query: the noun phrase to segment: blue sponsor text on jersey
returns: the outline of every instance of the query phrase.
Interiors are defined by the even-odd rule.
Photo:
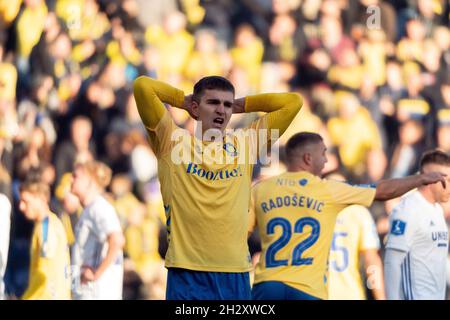
[[[321,214],[324,204],[324,203],[313,198],[302,196],[304,195],[299,195],[295,194],[288,196],[278,197],[272,198],[267,201],[261,203],[261,207],[264,213],[266,213],[276,208],[289,207],[301,207],[313,210]]]
[[[448,241],[448,233],[447,231],[443,231],[441,232],[432,232],[432,240],[435,241]]]
[[[241,170],[241,166],[237,166],[237,167],[231,170],[227,169],[214,171],[210,171],[202,168],[198,165],[191,162],[187,165],[186,173],[190,174],[195,175],[202,178],[213,181],[218,180],[222,180],[239,177],[243,175]]]

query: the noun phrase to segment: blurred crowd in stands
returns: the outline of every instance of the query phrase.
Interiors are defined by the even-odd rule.
[[[156,159],[148,144],[132,93],[132,81],[139,75],[147,75],[169,83],[190,93],[195,82],[205,75],[223,75],[235,84],[237,97],[264,92],[296,91],[303,95],[305,103],[300,113],[280,140],[280,150],[291,135],[300,131],[318,132],[324,136],[328,149],[327,172],[339,171],[354,183],[374,182],[384,177],[401,177],[416,172],[421,152],[436,147],[450,153],[450,51],[449,2],[445,0],[74,0],[0,0],[0,193],[5,194],[13,206],[8,265],[5,278],[7,292],[10,297],[20,297],[26,287],[32,226],[18,210],[19,185],[31,176],[49,184],[52,191],[52,209],[62,219],[70,244],[74,241],[74,227],[80,212],[80,202],[70,191],[71,171],[76,160],[100,159],[113,170],[113,178],[108,190],[108,197],[118,212],[126,240],[125,255],[124,299],[163,299],[165,290],[165,272],[163,258],[166,247],[164,210],[159,189]],[[371,208],[381,237],[388,232],[387,217],[394,201]],[[193,131],[194,122],[185,111],[168,107],[178,125]],[[233,115],[231,125],[236,128],[246,126],[259,115]],[[282,166],[263,171],[255,167],[254,180],[283,171]],[[257,245],[251,240],[251,251],[257,250]]]

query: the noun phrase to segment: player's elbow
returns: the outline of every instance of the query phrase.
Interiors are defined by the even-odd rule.
[[[109,245],[114,248],[118,249],[122,249],[124,247],[125,243],[125,239],[122,233],[123,232],[114,232],[110,234],[109,239]]]
[[[289,94],[288,92],[289,98],[289,104],[295,112],[295,114],[299,112],[303,104],[303,97],[298,93],[290,92]]]
[[[381,201],[385,201],[389,200],[393,198],[392,193],[393,192],[388,189],[389,185],[387,184],[383,181],[381,181],[376,187],[375,200]]]
[[[134,80],[133,85],[133,90],[135,95],[140,93],[140,92],[144,91],[145,86],[145,82],[147,82],[149,78],[145,76],[140,76]]]

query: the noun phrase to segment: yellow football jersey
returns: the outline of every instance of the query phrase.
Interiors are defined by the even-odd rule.
[[[337,215],[342,209],[351,204],[370,205],[375,197],[375,188],[352,186],[341,182],[330,180],[324,180],[307,172],[288,172],[261,182],[255,185],[252,192],[252,198],[250,230],[257,224],[261,240],[262,250],[260,260],[256,267],[255,278],[255,283],[267,281],[279,281],[320,299],[327,299],[327,270],[329,253]]]
[[[166,255],[166,267],[174,267],[200,271],[221,272],[245,272],[251,270],[251,260],[247,244],[248,214],[253,165],[250,156],[263,140],[253,139],[248,135],[243,144],[238,140],[225,137],[223,141],[208,142],[200,140],[179,128],[161,103],[161,99],[178,107],[183,104],[184,95],[182,91],[146,77],[140,77],[135,83],[135,96],[140,114],[147,129],[149,142],[158,159],[158,173],[167,220],[169,246]],[[282,134],[300,109],[302,102],[298,95],[288,93],[275,95],[270,94],[247,97],[245,107],[247,112],[254,111],[265,111],[263,106],[268,106],[266,110],[271,111],[270,106],[278,108],[280,112],[269,113],[253,123],[250,128],[240,131],[243,135],[250,129],[279,128]]]
[[[25,300],[65,300],[71,298],[70,260],[69,249],[64,228],[62,224],[56,215],[50,214],[47,218],[42,221],[35,224],[32,238],[31,249],[31,258],[28,287],[22,298]]]
[[[329,262],[329,267],[328,298],[331,300],[365,300],[366,296],[359,268],[360,266],[360,261],[359,257],[362,251],[370,249],[379,249],[380,245],[379,240],[374,221],[368,209],[359,205],[353,205],[346,208],[339,213],[336,223],[331,248]]]

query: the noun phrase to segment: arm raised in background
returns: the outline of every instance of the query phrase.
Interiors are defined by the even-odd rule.
[[[382,180],[377,184],[376,191],[375,200],[385,201],[391,199],[401,196],[411,190],[416,188],[430,184],[441,182],[446,189],[446,175],[442,173],[438,172],[429,172],[431,173],[426,173],[410,176],[403,178],[394,179]]]

